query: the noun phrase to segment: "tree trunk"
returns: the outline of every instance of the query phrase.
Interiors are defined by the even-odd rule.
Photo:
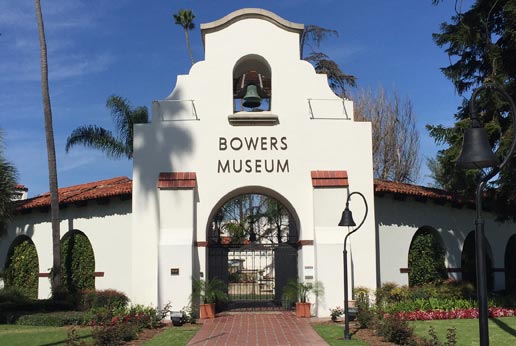
[[[53,250],[53,263],[51,281],[52,291],[53,295],[59,292],[61,287],[60,229],[59,220],[59,200],[55,149],[49,89],[48,82],[48,75],[47,52],[46,42],[43,19],[41,9],[40,0],[35,0],[35,7],[38,27],[40,46],[41,80],[41,86],[44,114],[45,131],[47,150],[48,161],[49,183],[51,210],[52,238]]]
[[[194,65],[194,60],[191,48],[189,37],[188,29],[185,29],[185,36],[187,47],[191,61],[192,65]]]

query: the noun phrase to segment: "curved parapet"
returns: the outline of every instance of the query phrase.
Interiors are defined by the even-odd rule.
[[[205,40],[205,35],[209,33],[215,32],[225,28],[238,21],[251,18],[256,18],[265,20],[270,22],[287,31],[296,32],[300,34],[302,33],[305,25],[288,21],[281,17],[267,10],[256,8],[245,8],[233,12],[218,20],[209,23],[201,24],[201,32],[204,46]]]

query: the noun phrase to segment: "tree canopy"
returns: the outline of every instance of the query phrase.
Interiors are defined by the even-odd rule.
[[[195,17],[194,13],[189,9],[180,9],[177,13],[172,15],[174,20],[175,24],[181,26],[184,31],[187,48],[192,65],[195,63],[191,47],[189,36],[189,32],[195,28],[195,25],[193,21]]]
[[[361,90],[355,102],[355,109],[354,113],[356,121],[370,121],[372,126],[373,159],[374,178],[406,183],[414,183],[418,180],[420,166],[419,149],[419,133],[416,127],[416,117],[410,99],[402,99],[394,89],[389,95],[381,85],[374,94],[369,90]]]
[[[314,25],[306,25],[300,39],[300,48],[301,58],[311,63],[314,67],[317,73],[326,74],[328,78],[328,82],[331,88],[338,96],[345,97],[347,96],[346,89],[348,87],[356,87],[356,77],[343,72],[335,61],[330,59],[329,56],[319,50],[321,42],[332,36],[338,36],[338,32],[334,30],[328,29]],[[307,48],[311,49],[309,53],[305,55]]]
[[[0,130],[0,233],[2,230],[2,224],[10,219],[11,214],[12,210],[12,201],[16,193],[16,185],[17,171],[15,167],[4,157],[3,150],[3,142],[2,133]]]
[[[466,98],[472,90],[485,83],[495,84],[505,89],[512,98],[516,98],[516,21],[516,2],[512,0],[476,0],[466,12],[459,6],[449,22],[441,24],[439,33],[432,34],[437,46],[444,48],[450,59],[450,64],[441,69],[445,76],[452,81],[458,93]],[[479,172],[475,170],[464,171],[455,166],[455,162],[462,148],[463,134],[465,129],[471,126],[468,102],[465,98],[455,115],[455,124],[449,127],[442,125],[427,125],[430,135],[437,143],[445,146],[429,164],[436,185],[443,188],[469,197],[473,197]],[[500,158],[504,157],[510,145],[512,129],[508,103],[497,92],[482,92],[476,101],[481,120],[488,133],[490,143]],[[516,217],[513,206],[515,201],[516,183],[516,161],[513,158],[488,187],[487,193],[495,197],[496,203],[495,210],[503,217],[511,216]],[[440,0],[432,0],[436,5]]]
[[[120,96],[112,95],[106,100],[106,107],[110,110],[117,132],[116,136],[110,131],[96,125],[87,125],[76,128],[67,139],[66,148],[67,153],[70,148],[79,144],[102,151],[110,157],[118,159],[124,157],[132,159],[133,151],[134,124],[147,123],[149,122],[148,110],[145,106],[133,108],[130,104],[128,100]]]

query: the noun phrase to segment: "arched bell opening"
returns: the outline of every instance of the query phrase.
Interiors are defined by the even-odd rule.
[[[255,309],[290,308],[291,302],[283,301],[283,289],[289,280],[297,280],[297,246],[299,235],[295,213],[293,209],[279,198],[261,190],[248,191],[244,189],[230,194],[221,200],[215,207],[207,227],[208,253],[207,260],[208,280],[219,279],[225,283],[230,301],[227,305],[218,305],[222,309]]]
[[[243,111],[252,112],[271,111],[271,68],[267,61],[262,57],[255,54],[251,54],[243,57],[238,60],[233,70],[233,93],[234,113]]]

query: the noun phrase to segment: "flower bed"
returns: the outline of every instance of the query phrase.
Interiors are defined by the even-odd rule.
[[[420,311],[422,310],[403,312],[399,312],[392,314],[384,314],[384,318],[390,318],[413,321],[418,320],[436,320],[459,319],[473,319],[479,317],[478,309],[474,308],[470,308],[468,309],[457,309],[445,311],[446,310],[432,310]],[[494,318],[516,316],[516,309],[509,309],[497,307],[488,308],[489,317]]]

